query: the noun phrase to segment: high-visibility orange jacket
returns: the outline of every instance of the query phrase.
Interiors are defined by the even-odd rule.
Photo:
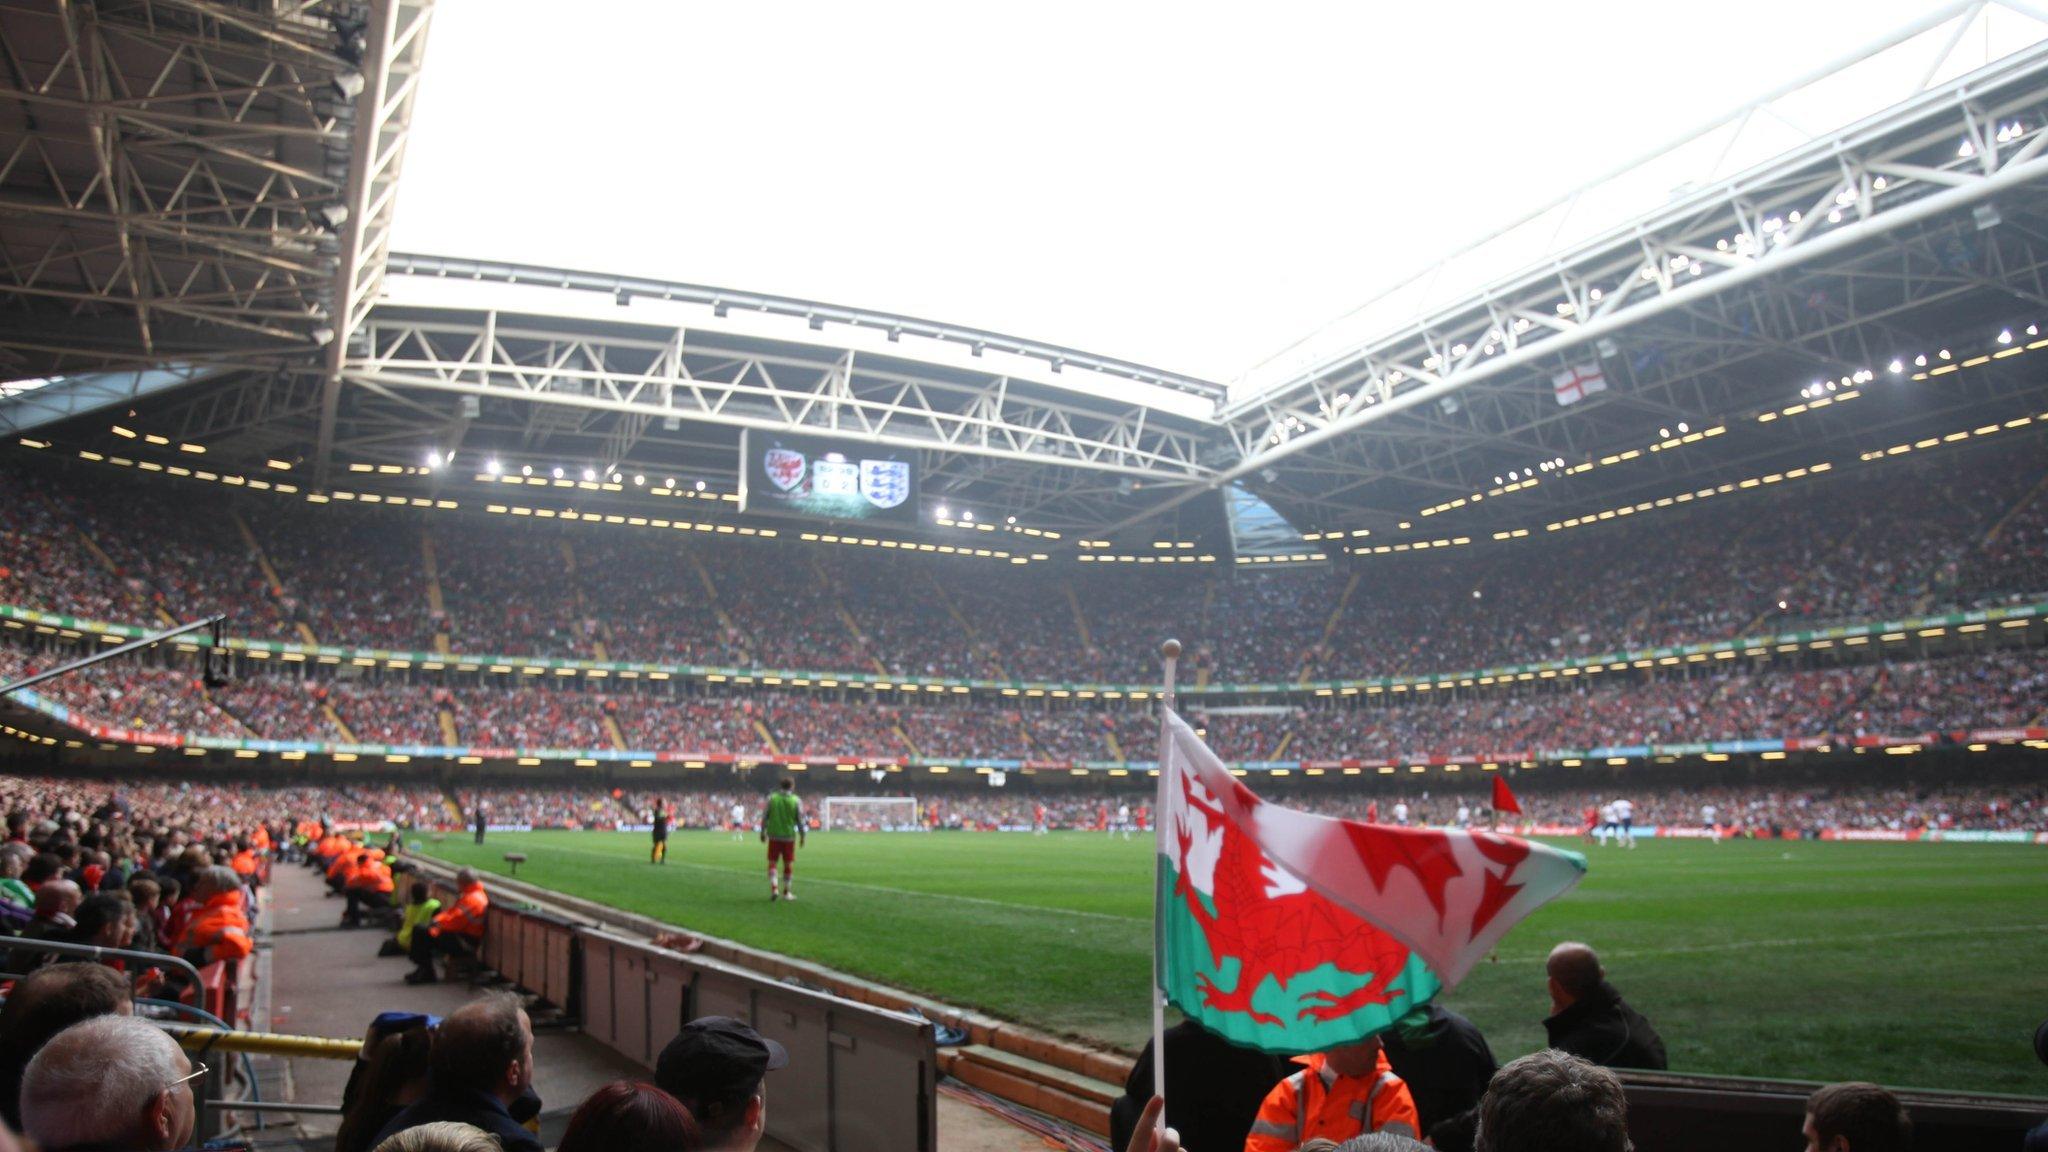
[[[486,913],[490,902],[481,882],[463,887],[456,902],[436,915],[430,929],[430,935],[438,936],[444,933],[481,938],[484,933]]]
[[[365,859],[348,873],[346,885],[349,890],[376,892],[389,894],[395,890],[395,878],[389,867],[379,860]]]
[[[267,852],[272,848],[273,844],[270,832],[266,825],[258,824],[251,837],[251,844],[257,852]]]
[[[246,849],[237,852],[232,858],[230,866],[237,874],[245,879],[255,874],[257,870],[257,862],[254,852]]]
[[[208,898],[187,926],[184,942],[186,949],[205,949],[208,961],[235,960],[248,956],[254,949],[240,891],[218,893]]]
[[[1374,1072],[1366,1077],[1340,1077],[1320,1053],[1295,1058],[1303,1067],[1271,1090],[1260,1108],[1245,1145],[1245,1152],[1290,1152],[1304,1142],[1320,1137],[1340,1143],[1369,1132],[1389,1132],[1419,1139],[1419,1116],[1408,1088],[1393,1072],[1385,1054],[1379,1054]]]
[[[337,853],[326,870],[326,877],[330,880],[345,879],[348,872],[353,866],[355,852],[346,850]]]

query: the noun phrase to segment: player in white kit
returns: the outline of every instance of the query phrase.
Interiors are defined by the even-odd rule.
[[[1637,845],[1633,832],[1633,803],[1625,798],[1615,800],[1614,806],[1619,828],[1619,834],[1626,847],[1632,849]]]
[[[732,838],[736,841],[744,841],[747,821],[747,808],[742,802],[735,802],[732,806],[730,814],[730,826],[732,830]]]
[[[1407,826],[1409,818],[1409,809],[1405,801],[1397,801],[1393,809],[1394,822],[1399,826]]]
[[[1710,802],[1701,806],[1700,813],[1703,827],[1712,843],[1718,844],[1721,837],[1718,821],[1718,807]]]
[[[1468,805],[1461,802],[1456,813],[1457,826],[1462,829],[1470,827],[1471,819],[1471,811]]]
[[[1611,802],[1602,805],[1600,809],[1597,837],[1601,846],[1607,846],[1610,837],[1618,832],[1619,820],[1616,804]]]
[[[1124,840],[1130,840],[1132,830],[1131,813],[1128,803],[1119,805],[1116,816],[1117,825],[1122,829]]]

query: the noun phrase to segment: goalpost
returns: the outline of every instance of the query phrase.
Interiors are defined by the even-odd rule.
[[[885,797],[829,796],[822,800],[820,831],[922,831],[919,805],[914,797]]]

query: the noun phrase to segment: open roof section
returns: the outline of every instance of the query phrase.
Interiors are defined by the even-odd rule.
[[[1469,303],[1499,297],[1554,269],[1561,270],[1667,220],[1697,213],[1744,186],[1744,178],[1832,152],[1859,127],[1952,90],[1956,82],[2000,64],[2037,59],[2048,37],[2048,13],[2012,0],[1961,0],[1732,110],[1663,147],[1628,161],[1518,220],[1439,259],[1229,382],[1228,411],[1235,413],[1296,389]],[[1408,373],[1420,383],[1427,372]]]

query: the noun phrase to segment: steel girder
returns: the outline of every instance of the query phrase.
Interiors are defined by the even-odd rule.
[[[562,412],[571,431],[582,431],[586,419],[609,414],[767,431],[805,431],[926,450],[942,462],[971,457],[1152,479],[1203,481],[1211,472],[1201,461],[1209,430],[1140,405],[1064,395],[1001,375],[927,367],[866,352],[633,325],[598,325],[575,319],[453,311],[407,316],[374,311],[357,335],[365,350],[346,359],[341,374],[348,383],[392,393],[441,392],[530,405],[535,412]],[[619,457],[647,431],[643,421],[635,433],[612,430],[611,456]]]
[[[12,0],[0,4],[0,63],[10,84],[0,103],[0,371],[21,377],[145,364],[310,352],[336,328],[336,252],[354,233],[353,222],[336,223],[351,183],[348,159],[354,119],[347,92],[360,76],[347,29],[368,6],[343,2],[234,4],[213,0]]]
[[[1954,84],[1936,88],[1750,172],[1682,196],[1648,218],[1617,228],[1391,330],[1320,358],[1272,384],[1234,396],[1222,412],[1237,462],[1222,472],[1224,481],[1259,474],[1298,453],[1487,380],[1518,377],[1526,387],[1548,392],[1547,376],[1577,357],[1593,358],[1597,341],[1619,337],[1648,320],[1864,247],[1916,224],[1961,212],[2048,176],[2043,85],[2048,73],[2048,42],[2005,58]],[[2006,129],[2016,121],[2026,126],[2016,138]]]

